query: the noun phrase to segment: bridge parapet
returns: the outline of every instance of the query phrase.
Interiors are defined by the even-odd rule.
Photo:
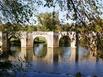
[[[21,32],[21,40],[20,38],[21,42],[21,47],[26,47],[26,43],[27,45],[26,40],[27,36],[27,32]]]
[[[35,31],[37,32],[32,32],[33,35],[48,35],[48,32],[47,32]]]

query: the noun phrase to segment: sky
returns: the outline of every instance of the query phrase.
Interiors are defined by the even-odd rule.
[[[56,11],[59,15],[59,18],[60,22],[64,23],[62,24],[69,23],[73,22],[73,21],[69,19],[67,21],[66,17],[67,11],[61,11],[58,5],[55,9],[55,13]],[[38,15],[40,13],[44,13],[49,12],[47,13],[52,12],[54,11],[54,8],[42,7],[42,6],[38,8]],[[38,19],[36,18],[35,18],[36,20]]]

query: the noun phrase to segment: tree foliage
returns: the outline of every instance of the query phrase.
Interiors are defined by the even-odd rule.
[[[61,8],[63,12],[64,10],[67,11],[66,17],[74,21],[74,25],[72,25],[76,28],[74,29],[76,32],[76,39],[78,39],[79,34],[77,33],[79,32],[83,38],[82,38],[81,42],[84,42],[87,47],[89,46],[90,49],[94,49],[90,51],[95,52],[99,49],[97,48],[102,48],[103,46],[101,42],[102,42],[103,37],[100,36],[102,36],[103,28],[102,21],[103,21],[102,17],[103,13],[103,0],[44,0],[48,3],[45,3],[50,6],[54,6],[51,4],[55,3],[59,4],[59,5]],[[81,39],[77,40],[75,41],[77,41],[76,43],[77,49],[78,47],[78,43],[80,42],[77,42]],[[90,37],[87,36],[91,35],[90,36]],[[83,41],[88,41],[86,42]]]
[[[53,6],[57,4],[59,5],[62,11],[67,11],[67,18],[69,18],[75,21],[77,25],[78,23],[80,25],[81,24],[85,25],[89,23],[89,22],[91,22],[101,15],[102,13],[101,8],[102,10],[102,0],[44,0],[46,1],[46,5],[49,6]],[[88,23],[86,23],[87,21]]]
[[[43,29],[49,31],[55,31],[58,26],[59,29],[60,23],[59,18],[57,13],[53,12],[54,13],[42,13],[38,16],[39,26],[40,24],[39,29],[41,28],[42,31]]]
[[[0,12],[1,14],[0,19],[1,17],[0,22],[4,23],[2,22],[7,23],[5,22],[15,23],[19,23],[23,24],[29,22],[29,19],[32,15],[33,14],[32,11],[31,7],[26,3],[24,3],[28,1],[22,2],[22,0],[1,0],[0,3]]]

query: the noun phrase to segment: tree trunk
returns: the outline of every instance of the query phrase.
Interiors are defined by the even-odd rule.
[[[102,47],[101,43],[100,39],[101,41],[100,36],[98,32],[96,34],[97,40],[96,38],[97,44],[96,42],[97,50],[98,50],[102,48],[101,45]]]
[[[102,50],[101,40],[99,32],[97,32],[96,35],[96,49],[95,53],[96,57],[96,62],[98,62],[99,58],[100,53],[99,55],[98,51],[101,50]]]
[[[10,49],[10,39],[7,39],[7,50],[9,53]]]
[[[75,62],[78,62],[79,56],[79,32],[76,32],[76,53],[75,58]]]

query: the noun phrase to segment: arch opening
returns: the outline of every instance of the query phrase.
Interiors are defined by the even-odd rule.
[[[18,54],[19,54],[19,53],[21,50],[21,42],[19,38],[15,37],[11,37],[8,42],[9,42],[9,47],[10,55],[15,56]]]
[[[34,39],[33,44],[33,52],[36,57],[40,57],[41,58],[46,56],[47,52],[47,42],[46,38],[41,36],[38,36]]]
[[[70,40],[69,36],[64,36],[62,37],[61,37],[59,41],[60,53],[60,57],[64,59],[67,58],[69,58],[71,55],[71,51],[70,47],[71,43],[71,38]]]
[[[62,47],[70,47],[70,43],[71,41],[69,37],[70,36],[64,36],[60,38],[59,42],[59,46]]]

